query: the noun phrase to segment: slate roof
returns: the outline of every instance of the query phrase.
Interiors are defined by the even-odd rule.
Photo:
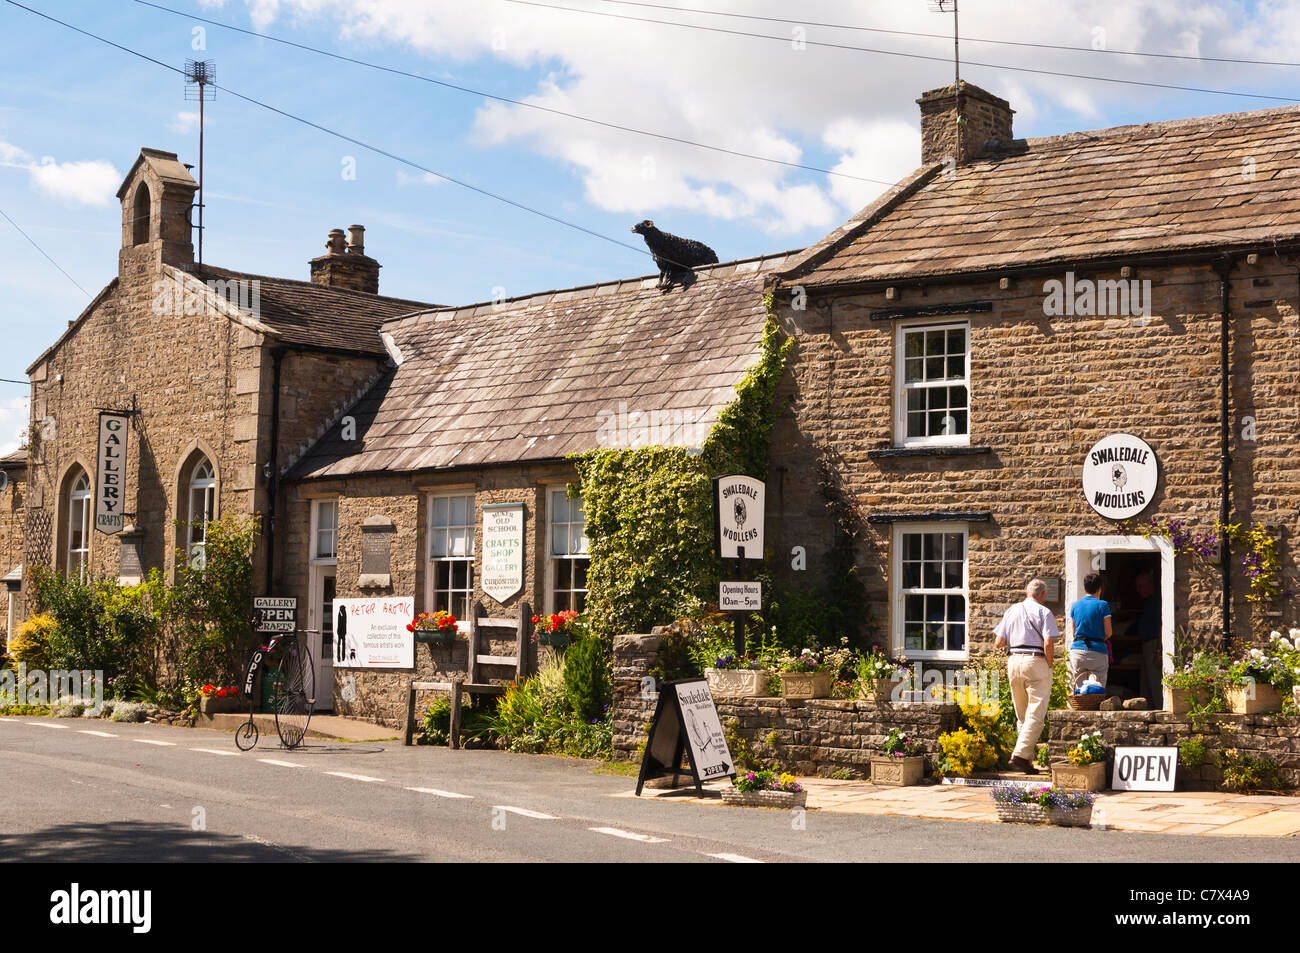
[[[201,281],[216,280],[258,280],[260,313],[257,318],[276,332],[277,340],[286,344],[383,355],[386,351],[379,336],[379,328],[387,319],[436,306],[430,303],[377,295],[302,281],[238,272],[205,264],[189,273]]]
[[[0,457],[0,468],[21,468],[27,466],[28,456],[28,451],[25,447],[21,447],[13,451]]]
[[[1300,106],[1139,125],[1016,141],[1006,151],[980,156],[947,177],[939,164],[918,171],[822,241],[806,250],[781,277],[806,285],[830,285],[935,276],[1226,246],[1242,246],[1300,237],[1300,190],[1295,156],[1300,152]],[[1242,175],[1253,164],[1253,178]]]
[[[786,253],[698,269],[691,286],[658,291],[655,276],[549,292],[503,302],[429,310],[385,324],[403,360],[345,413],[355,418],[357,440],[343,441],[336,423],[290,469],[289,478],[323,478],[375,472],[430,471],[446,468],[559,459],[600,445],[601,411],[688,412],[700,427],[656,442],[680,446],[698,445],[710,427],[748,369],[756,363],[766,315],[762,299],[765,279],[792,254]]]

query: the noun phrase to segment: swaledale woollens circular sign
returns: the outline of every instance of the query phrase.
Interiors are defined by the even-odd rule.
[[[1142,439],[1126,433],[1116,433],[1099,440],[1088,452],[1084,464],[1082,478],[1084,494],[1090,506],[1105,518],[1118,521],[1137,516],[1149,505],[1155,494],[1159,471],[1157,458],[1151,447]]]

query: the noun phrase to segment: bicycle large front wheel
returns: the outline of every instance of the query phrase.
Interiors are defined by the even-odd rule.
[[[314,664],[305,647],[295,641],[286,646],[279,667],[281,679],[281,694],[275,708],[276,729],[283,746],[290,749],[296,748],[303,744],[314,703]]]

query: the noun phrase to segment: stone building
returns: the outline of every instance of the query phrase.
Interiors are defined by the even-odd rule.
[[[5,613],[1,622],[4,634],[0,639],[0,645],[6,644],[9,635],[22,617],[21,587],[23,554],[23,527],[25,516],[26,467],[27,453],[24,447],[0,458],[0,483],[4,484],[0,492],[0,570],[5,571],[6,594]]]
[[[1299,499],[1296,438],[1300,403],[1299,199],[1290,178],[1300,134],[1300,110],[1294,107],[1024,140],[1012,139],[1012,110],[1005,101],[965,84],[958,107],[951,87],[921,96],[922,164],[917,171],[772,276],[779,314],[799,347],[785,393],[792,402],[774,438],[773,477],[785,490],[768,510],[778,553],[803,544],[811,556],[828,548],[834,532],[807,460],[829,450],[838,462],[837,481],[861,524],[857,562],[871,602],[873,634],[882,645],[929,665],[954,665],[991,644],[991,629],[1033,576],[1045,577],[1060,626],[1088,571],[1101,569],[1116,618],[1112,685],[1123,695],[1139,694],[1139,642],[1127,633],[1142,602],[1135,577],[1151,572],[1158,597],[1163,654],[1173,653],[1178,631],[1209,644],[1291,622]],[[1282,598],[1251,599],[1240,545],[1220,559],[1191,555],[1181,530],[1214,534],[1216,521],[1265,526],[1280,541]],[[1155,459],[1125,462],[1112,474],[1114,490],[1085,492],[1081,476],[1093,445],[1115,433],[1140,438]],[[1122,528],[1121,512],[1148,524],[1144,531]]]
[[[655,276],[541,293],[505,301],[422,311],[386,322],[381,328],[396,364],[288,471],[283,513],[285,529],[277,590],[307,606],[307,629],[323,632],[317,683],[333,682],[338,711],[393,723],[401,720],[411,679],[440,681],[471,669],[465,630],[476,606],[489,619],[584,608],[588,546],[581,497],[567,492],[578,476],[568,455],[600,447],[673,446],[699,448],[748,369],[757,363],[767,314],[762,292],[765,277],[786,260],[785,254],[701,268],[691,283],[661,292]],[[450,610],[461,622],[462,636],[453,647],[415,645],[414,670],[331,666],[332,598],[385,599],[414,596],[415,611]],[[496,589],[485,553],[484,526],[489,511],[518,507],[521,537],[517,581]],[[495,631],[484,654],[514,656],[514,631]],[[510,676],[510,668],[486,665],[481,678]],[[366,565],[375,552],[363,539],[370,534],[379,547],[378,563]],[[344,677],[352,677],[355,690],[341,691]]]
[[[154,567],[171,575],[178,557],[201,560],[207,523],[226,514],[262,515],[264,524],[256,571],[270,586],[269,554],[275,552],[278,474],[291,453],[321,434],[333,414],[378,379],[390,361],[378,331],[383,320],[428,305],[377,295],[379,264],[364,253],[362,227],[331,231],[325,254],[310,261],[310,282],[241,273],[195,262],[189,218],[197,184],[175,154],[143,148],[121,186],[122,236],[117,275],[30,367],[32,427],[27,456],[24,557],[8,561],[51,566],[67,572],[109,574],[129,583]],[[95,530],[96,495],[109,482],[98,475],[100,411],[118,411],[129,421],[120,483],[124,492],[113,534]]]

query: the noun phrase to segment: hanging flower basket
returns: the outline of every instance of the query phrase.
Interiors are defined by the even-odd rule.
[[[566,630],[551,630],[539,629],[536,636],[538,644],[551,647],[557,649],[563,649],[568,647],[571,641],[571,634]]]
[[[571,610],[564,610],[550,615],[534,615],[531,620],[535,628],[532,639],[534,643],[560,650],[567,648],[578,635],[579,613]]]
[[[421,613],[406,626],[407,630],[414,633],[417,642],[432,645],[449,646],[453,644],[458,630],[458,621],[455,616],[443,609],[433,613]]]
[[[415,635],[416,641],[423,644],[442,646],[451,646],[455,644],[456,629],[415,629]]]

